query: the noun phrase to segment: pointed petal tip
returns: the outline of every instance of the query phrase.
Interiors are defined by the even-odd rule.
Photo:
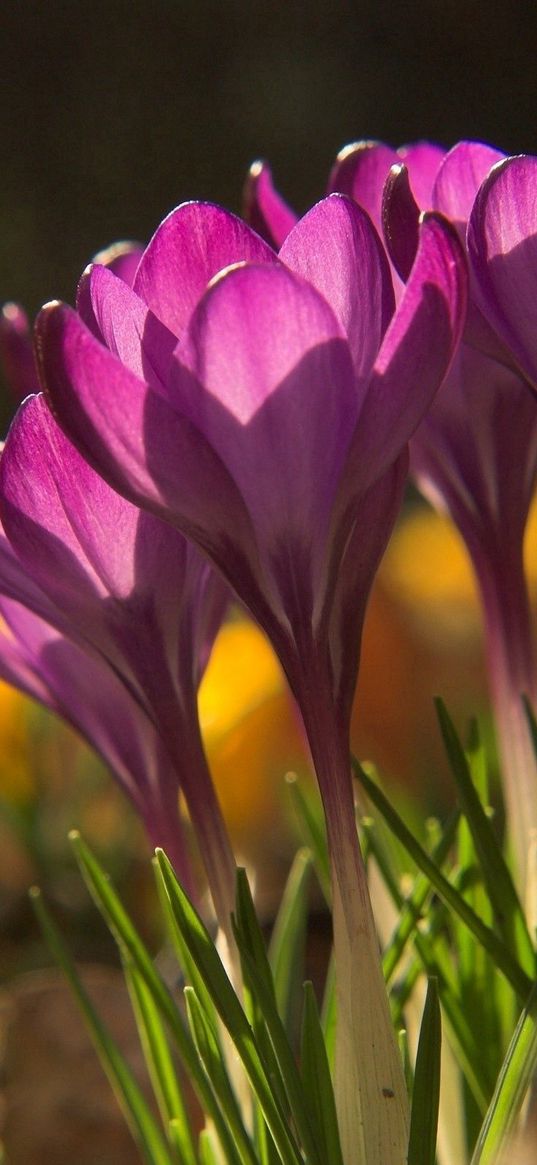
[[[336,156],[336,163],[340,163],[357,153],[369,149],[371,149],[383,144],[379,139],[358,139],[343,146],[338,152]]]

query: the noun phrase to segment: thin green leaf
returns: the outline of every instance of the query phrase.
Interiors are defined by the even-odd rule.
[[[56,926],[42,899],[40,891],[34,887],[30,892],[32,904],[47,943],[54,957],[64,973],[76,998],[92,1037],[104,1069],[112,1086],[134,1139],[139,1146],[148,1165],[174,1165],[163,1137],[134,1078],[132,1073],[107,1029],[97,1014],[84,987]]]
[[[428,981],[428,986],[421,1026],[415,1067],[408,1155],[408,1165],[431,1165],[435,1164],[440,1085],[441,1021],[436,980],[431,977]]]
[[[286,1095],[309,1165],[323,1165],[316,1141],[303,1085],[285,1029],[277,1009],[275,993],[268,958],[257,919],[245,871],[238,869],[237,886],[237,915],[234,930],[243,966],[244,976],[260,1009],[276,1058]]]
[[[443,901],[458,915],[496,962],[498,968],[507,978],[520,998],[526,998],[531,987],[531,980],[518,964],[505,944],[490,928],[486,926],[449,882],[445,878],[417,840],[409,831],[399,816],[377,786],[365,774],[354,757],[352,761],[354,771],[375,806],[386,820],[417,865],[426,875]]]
[[[222,1145],[224,1156],[231,1140],[227,1125],[216,1101],[192,1040],[184,1025],[183,1019],[171,994],[156,970],[152,959],[126,912],[108,877],[76,830],[69,835],[80,868],[91,895],[116,941],[122,957],[127,954],[132,960],[150,991],[156,1005],[168,1025],[187,1073],[195,1088],[203,1110],[213,1121]]]
[[[177,881],[172,867],[162,850],[157,850],[157,856],[177,923],[203,978],[207,989],[224,1025],[228,1030],[243,1063],[250,1082],[262,1108],[267,1123],[285,1165],[300,1165],[301,1157],[293,1136],[286,1124],[270,1083],[258,1050],[252,1029],[231,984],[216,950],[202,921]]]
[[[336,979],[335,959],[332,953],[328,967],[325,984],[321,1015],[321,1023],[329,1066],[333,1071],[334,1063],[337,1010]]]
[[[332,1165],[343,1165],[334,1094],[328,1061],[315,996],[311,982],[305,982],[301,1048],[301,1064],[302,1076],[312,1118],[314,1122],[322,1159]]]
[[[292,1020],[297,998],[297,984],[302,978],[303,956],[307,922],[308,892],[312,858],[310,849],[302,848],[296,855],[291,868],[271,936],[268,955],[271,968],[278,1010],[288,1032],[292,1026]]]
[[[190,1123],[168,1045],[161,1018],[150,991],[131,959],[124,957],[123,966],[146,1062],[164,1126],[168,1128],[170,1142],[179,1155],[179,1160],[186,1165],[197,1165],[197,1156]]]
[[[229,1165],[257,1165],[256,1159],[252,1144],[245,1130],[238,1104],[230,1083],[228,1071],[224,1063],[216,1032],[205,1012],[193,988],[187,986],[184,991],[185,1000],[190,1026],[196,1046],[207,1075],[216,1094],[228,1124],[236,1152],[233,1161],[229,1161]]]
[[[318,880],[327,904],[331,904],[331,881],[326,830],[320,800],[315,791],[310,788],[304,789],[302,781],[293,773],[288,773],[286,779],[292,805],[298,820],[302,837],[307,848],[312,851]]]
[[[431,892],[430,880],[420,872],[416,878],[409,895],[401,899],[399,906],[401,912],[398,924],[384,953],[383,960],[383,970],[386,982],[389,983],[409,940],[415,931],[417,923],[421,918],[423,909]],[[449,853],[455,837],[460,813],[454,812],[446,824],[445,829],[432,853],[432,859],[440,869]]]
[[[497,922],[505,943],[529,977],[535,975],[535,954],[519,899],[498,841],[476,791],[471,775],[469,763],[442,699],[436,698],[435,704],[441,731],[460,799],[473,839],[477,855]]]
[[[537,1070],[537,983],[533,988],[518,1023],[509,1047],[498,1079],[496,1088],[472,1157],[471,1165],[497,1165],[516,1122],[529,1085]]]

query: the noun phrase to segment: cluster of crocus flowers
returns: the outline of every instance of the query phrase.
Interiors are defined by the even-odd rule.
[[[495,715],[508,816],[520,884],[526,899],[528,918],[533,928],[537,920],[537,769],[521,695],[535,701],[537,688],[527,585],[523,562],[523,539],[537,474],[537,409],[531,389],[536,387],[534,282],[535,278],[535,195],[536,159],[529,157],[508,158],[492,146],[470,141],[460,143],[448,152],[427,142],[395,150],[380,142],[360,142],[344,148],[332,170],[328,189],[343,191],[366,209],[385,236],[393,267],[394,287],[400,296],[415,257],[421,211],[435,210],[452,222],[468,255],[471,292],[463,339],[447,379],[411,443],[411,471],[429,500],[448,511],[464,539],[472,561],[483,607],[491,696]],[[296,217],[274,188],[269,168],[258,163],[250,174],[245,193],[246,212],[266,237],[283,240]]]
[[[11,429],[0,466],[0,510],[7,539],[2,590],[18,682],[62,709],[109,758],[118,775],[145,800],[143,748],[127,765],[108,744],[106,683],[121,690],[118,740],[137,752],[133,720],[153,757],[153,789],[182,788],[206,863],[217,913],[230,934],[232,860],[201,748],[195,693],[224,602],[221,578],[263,628],[283,668],[301,714],[325,810],[332,874],[334,941],[338,988],[336,1097],[345,1165],[402,1165],[408,1149],[408,1107],[400,1056],[393,1036],[356,826],[349,760],[349,729],[366,601],[400,506],[407,474],[409,440],[415,471],[450,509],[470,550],[485,602],[493,692],[505,754],[508,805],[523,880],[526,871],[528,830],[537,826],[537,783],[528,750],[512,760],[523,739],[520,693],[534,690],[521,544],[535,478],[534,401],[527,383],[537,384],[528,277],[524,295],[510,295],[531,265],[532,167],[477,144],[464,144],[445,156],[436,146],[420,145],[397,152],[370,142],[343,152],[330,178],[330,194],[298,221],[273,188],[267,167],[256,166],[247,190],[247,213],[254,228],[213,204],[186,203],[165,219],[144,251],[128,247],[91,266],[81,280],[76,311],[58,302],[44,307],[36,326],[36,347],[42,395],[25,402]],[[69,701],[77,683],[63,683],[56,665],[58,640],[72,674],[80,652],[107,675],[96,702]],[[467,221],[472,294],[467,308]],[[386,230],[391,263],[380,238]]]

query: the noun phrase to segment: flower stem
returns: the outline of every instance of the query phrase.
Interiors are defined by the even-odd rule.
[[[486,652],[491,698],[495,720],[508,825],[514,852],[517,875],[531,933],[535,933],[537,921],[537,764],[522,699],[526,694],[534,705],[537,692],[529,601],[521,553],[516,559],[492,564],[486,560],[474,562],[484,608]]]
[[[356,826],[349,758],[348,731],[334,704],[329,683],[325,683],[321,668],[309,668],[304,694],[300,703],[325,810],[332,875],[334,946],[337,980],[338,1016],[336,1034],[336,1102],[345,1165],[404,1165],[407,1159],[409,1122],[408,1101],[401,1060],[391,1020],[386,989],[382,973],[379,948]]]

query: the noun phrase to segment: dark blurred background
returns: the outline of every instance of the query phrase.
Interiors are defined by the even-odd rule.
[[[184,198],[215,199],[238,211],[246,166],[259,155],[270,159],[280,188],[299,210],[321,195],[336,151],[349,140],[376,136],[395,144],[427,136],[447,146],[462,136],[484,137],[510,152],[537,150],[537,68],[537,4],[489,4],[470,0],[424,0],[419,4],[382,0],[312,0],[308,3],[249,0],[105,0],[78,3],[74,0],[3,0],[0,6],[0,83],[3,91],[0,199],[0,299],[19,299],[33,312],[49,297],[73,298],[76,277],[96,250],[120,236],[145,240],[165,213]]]

